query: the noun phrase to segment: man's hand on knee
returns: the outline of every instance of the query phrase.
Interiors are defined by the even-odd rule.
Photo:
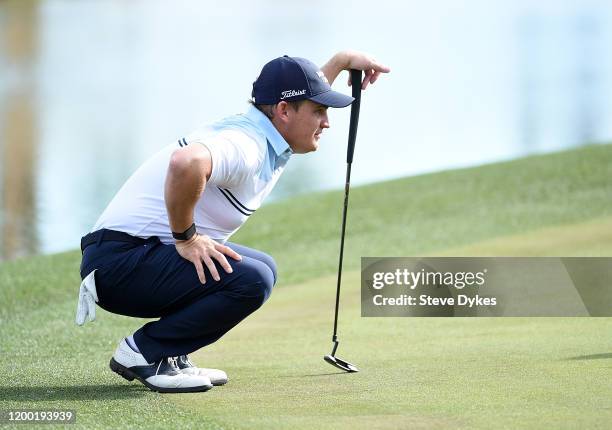
[[[195,234],[191,239],[184,241],[177,241],[175,246],[180,256],[194,264],[201,283],[205,284],[206,280],[205,276],[204,265],[208,268],[214,280],[219,282],[220,276],[214,263],[213,259],[216,260],[227,273],[232,273],[233,269],[227,260],[226,255],[238,261],[241,261],[241,256],[230,248],[215,241],[204,235]]]

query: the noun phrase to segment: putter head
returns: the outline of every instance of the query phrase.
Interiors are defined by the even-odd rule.
[[[327,355],[323,357],[325,361],[338,368],[347,372],[352,373],[358,372],[359,370],[356,366],[341,359],[331,355]]]

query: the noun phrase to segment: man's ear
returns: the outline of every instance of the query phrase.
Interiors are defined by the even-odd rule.
[[[275,117],[277,118],[284,123],[286,123],[289,119],[289,115],[288,110],[290,109],[290,105],[286,102],[284,101],[280,101],[275,107]]]

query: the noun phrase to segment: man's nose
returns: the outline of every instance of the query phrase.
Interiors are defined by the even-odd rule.
[[[321,126],[321,128],[330,128],[330,126],[328,116],[329,115],[325,114],[322,119]]]

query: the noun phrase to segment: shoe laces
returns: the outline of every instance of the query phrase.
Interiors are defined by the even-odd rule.
[[[177,357],[168,357],[167,360],[168,360],[168,364],[173,368],[174,368],[178,369]]]
[[[189,367],[195,367],[195,366],[189,359],[187,355],[180,355],[182,356],[173,357],[177,362],[177,366],[179,361],[185,364]]]

